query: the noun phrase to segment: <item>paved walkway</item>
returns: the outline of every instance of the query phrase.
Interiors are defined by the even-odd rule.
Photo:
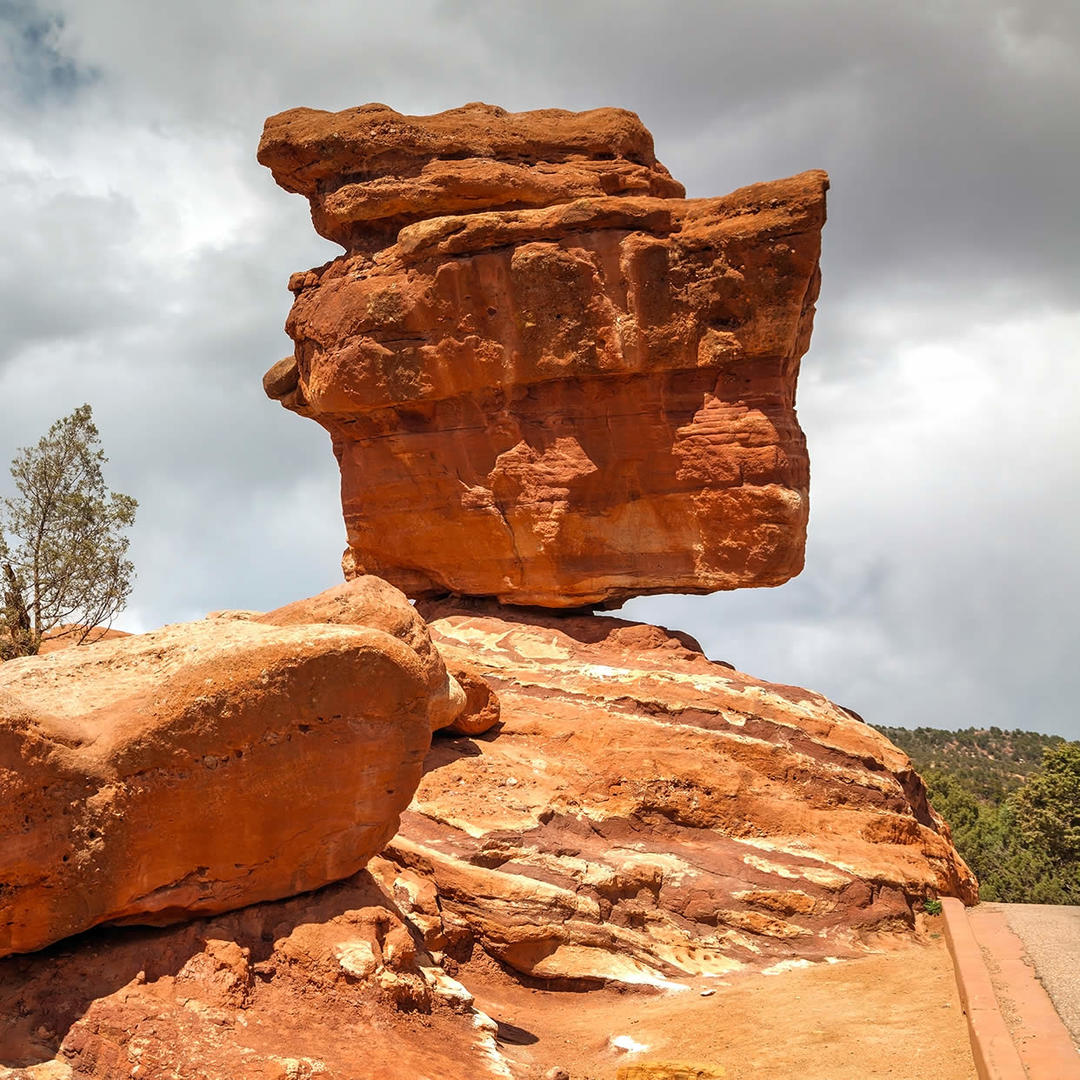
[[[1003,910],[1009,928],[1019,937],[1041,983],[1048,993],[1061,1019],[1069,1031],[1075,1045],[1080,1051],[1080,906],[1063,906],[1020,904],[987,904],[979,907]]]
[[[945,898],[946,934],[954,962],[963,1009],[966,1015],[979,1080],[1080,1080],[1080,1042],[1077,1038],[1080,1015],[1080,908],[984,903],[967,910],[958,900]],[[1070,1031],[1061,1018],[1067,1015],[1074,1026]]]

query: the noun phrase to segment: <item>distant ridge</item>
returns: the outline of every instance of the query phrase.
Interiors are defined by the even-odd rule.
[[[1018,789],[1041,764],[1045,750],[1068,742],[1063,737],[1019,730],[1006,731],[996,727],[985,729],[974,727],[953,731],[921,726],[913,729],[879,725],[873,725],[909,756],[920,774],[944,772],[965,783],[978,798],[998,801]]]
[[[1080,744],[1057,736],[1019,730],[969,728],[954,732],[921,726],[914,729],[882,726],[877,729],[908,755],[923,778],[933,807],[949,824],[956,847],[979,880],[980,899],[1016,903],[1080,904]]]

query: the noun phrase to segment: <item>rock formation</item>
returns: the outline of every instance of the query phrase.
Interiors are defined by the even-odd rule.
[[[906,756],[852,714],[808,690],[763,682],[705,657],[689,636],[603,616],[532,610],[612,604],[637,594],[779,584],[802,568],[809,466],[794,411],[795,380],[813,318],[826,177],[817,171],[710,199],[684,199],[635,115],[618,110],[521,113],[472,105],[430,117],[405,117],[379,105],[334,114],[298,109],[269,119],[258,154],[281,185],[310,199],[315,227],[347,254],[292,281],[294,355],[266,373],[266,393],[328,429],[341,467],[348,583],[265,614],[241,611],[0,665],[0,1080],[174,1076],[176,1080],[522,1076],[567,1074],[550,1052],[505,1059],[497,1042],[539,1040],[476,1009],[468,985],[521,1013],[551,1005],[539,988],[693,984],[708,1002],[734,971],[773,973],[863,952],[879,933],[911,928],[919,900],[940,894],[975,901],[978,889]],[[623,1065],[619,1076],[718,1075],[712,1068],[656,1062]],[[608,1076],[634,1039],[602,1035]]]
[[[752,967],[773,969],[860,952],[873,931],[909,928],[917,901],[940,893],[975,902],[976,885],[906,756],[874,730],[812,691],[763,682],[705,658],[692,638],[602,616],[539,616],[476,603],[468,607],[442,603],[427,609],[432,635],[450,664],[465,656],[500,696],[502,726],[496,738],[436,741],[423,780],[387,854],[436,886],[417,927],[437,949],[465,937],[525,976],[561,980],[656,982]]]
[[[366,871],[312,895],[250,906],[240,911],[164,929],[99,929],[43,953],[0,960],[0,1077],[22,1080],[68,1080],[75,1076],[106,1080],[309,1080],[355,1080],[360,1076],[464,1080],[508,1076],[494,1041],[495,1023],[473,1008],[471,995],[418,946],[397,911],[394,893],[403,891],[391,867],[376,858],[372,865],[379,880]]]
[[[403,597],[384,583],[366,580],[301,605],[306,619],[297,624],[295,607],[270,614],[267,625],[242,617],[212,619],[0,664],[0,955],[33,950],[104,921],[166,923],[309,890],[355,873],[388,841],[417,785],[433,722],[449,722],[457,713],[449,707],[450,681],[419,620]],[[344,609],[360,624],[366,602],[380,627],[312,624]]]
[[[428,687],[431,730],[448,727],[460,719],[466,731],[486,730],[487,724],[478,728],[467,719],[469,713],[482,711],[486,703],[480,700],[482,690],[477,686],[473,691],[473,703],[467,703],[465,693],[457,680],[448,673],[442,657],[433,644],[425,623],[401,592],[382,579],[371,576],[360,576],[310,598],[294,602],[267,613],[220,613],[278,626],[321,624],[366,627],[386,632],[409,646],[419,659]]]
[[[268,119],[258,155],[281,186],[308,197],[317,231],[347,248],[345,256],[290,280],[296,298],[287,325],[296,349],[263,379],[268,395],[328,429],[340,467],[347,536],[345,574],[376,573],[415,598],[447,594],[493,596],[512,604],[575,608],[655,592],[699,592],[780,584],[801,570],[807,517],[808,462],[794,410],[796,376],[811,333],[827,177],[820,171],[742,189],[722,198],[689,199],[655,157],[651,137],[634,114],[615,109],[514,113],[475,103],[430,117],[403,116],[379,104],[333,113],[298,108]]]

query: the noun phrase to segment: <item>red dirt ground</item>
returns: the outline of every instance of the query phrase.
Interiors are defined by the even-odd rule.
[[[728,1080],[975,1080],[975,1071],[951,965],[938,918],[920,917],[920,939],[889,951],[833,964],[820,964],[775,975],[745,974],[723,980],[699,979],[687,990],[676,993],[607,989],[574,994],[524,988],[493,967],[479,964],[464,968],[459,977],[477,997],[476,1004],[500,1024],[500,1047],[519,1075],[541,1077],[554,1066],[566,1069],[574,1080],[614,1080],[621,1065],[674,1060],[721,1069]],[[630,1054],[611,1046],[611,1038],[625,1035],[649,1049]]]

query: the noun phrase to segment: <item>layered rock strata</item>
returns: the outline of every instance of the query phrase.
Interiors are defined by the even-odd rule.
[[[909,928],[918,900],[952,894],[974,903],[978,889],[907,757],[871,728],[811,690],[767,683],[705,658],[691,639],[653,627],[597,616],[554,618],[475,604],[467,609],[443,603],[427,609],[432,635],[450,664],[465,656],[499,693],[502,725],[496,738],[436,740],[417,794],[387,852],[400,866],[434,885],[434,894],[417,906],[417,927],[437,949],[475,942],[518,973],[543,979],[654,982],[755,967],[771,970],[861,952],[874,931]]]
[[[360,623],[363,593],[376,593],[377,622],[401,635],[360,625],[315,625],[316,617],[341,608],[342,595],[309,601],[304,620],[294,625],[267,625],[245,617],[217,618],[0,664],[0,955],[32,950],[105,921],[167,923],[301,892],[356,873],[395,834],[399,813],[416,789],[433,722],[454,719],[446,670],[405,598],[382,583],[353,582],[350,620]],[[295,623],[286,609],[270,615],[270,623]]]
[[[688,199],[654,155],[651,137],[634,114],[615,109],[521,113],[476,104],[428,117],[406,117],[378,104],[334,114],[299,108],[268,119],[258,155],[281,186],[308,197],[317,230],[346,247],[346,255],[290,281],[296,298],[286,326],[296,348],[263,379],[267,394],[328,429],[340,467],[347,537],[345,574],[377,573],[416,598],[454,593],[550,607],[613,603],[638,594],[777,585],[801,570],[807,517],[808,462],[794,410],[796,376],[812,327],[827,179],[820,171],[746,188],[720,198]]]

